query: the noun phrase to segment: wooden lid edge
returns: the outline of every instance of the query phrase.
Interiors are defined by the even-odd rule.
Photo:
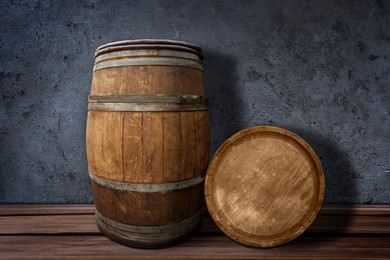
[[[251,247],[275,247],[284,244],[293,240],[307,230],[315,221],[322,206],[324,197],[325,187],[323,169],[317,155],[308,143],[296,134],[288,130],[279,127],[266,125],[262,126],[256,126],[241,130],[227,139],[217,150],[210,163],[206,174],[205,183],[205,198],[207,207],[213,220],[225,235],[238,243]],[[273,132],[288,136],[299,144],[307,151],[316,167],[316,172],[320,175],[318,176],[319,182],[319,190],[315,207],[308,214],[301,226],[293,234],[287,234],[276,241],[272,240],[258,242],[253,239],[242,241],[242,236],[238,234],[232,229],[224,225],[217,216],[220,210],[217,213],[212,202],[210,196],[212,188],[210,183],[214,177],[213,173],[216,169],[217,165],[217,161],[221,158],[223,154],[230,145],[242,137],[257,132]]]

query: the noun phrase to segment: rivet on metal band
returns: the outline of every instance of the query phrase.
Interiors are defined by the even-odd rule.
[[[89,175],[92,181],[100,185],[114,189],[127,191],[144,192],[167,192],[187,188],[201,183],[205,180],[203,176],[197,176],[197,177],[182,181],[157,184],[149,184],[127,183],[110,180],[100,177],[89,171]]]
[[[107,231],[115,230],[115,235],[123,238],[127,240],[132,240],[140,242],[147,242],[158,241],[162,239],[168,239],[177,237],[187,233],[192,230],[198,223],[200,219],[200,211],[195,214],[191,217],[180,222],[172,224],[159,226],[140,226],[125,224],[112,220],[104,216],[98,211],[96,210],[95,212],[97,223]]]
[[[90,95],[89,98],[88,110],[109,111],[136,111],[140,112],[145,111],[186,111],[207,110],[207,98],[202,96],[188,95],[179,96],[175,95],[152,94],[130,95],[121,95],[108,94],[104,95]]]

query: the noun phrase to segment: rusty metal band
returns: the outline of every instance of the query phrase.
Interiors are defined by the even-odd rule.
[[[191,217],[180,222],[173,224],[158,226],[141,226],[124,224],[113,220],[103,216],[100,212],[96,210],[95,214],[98,225],[103,228],[104,231],[110,232],[114,232],[115,236],[118,236],[126,240],[131,240],[139,242],[150,242],[162,240],[173,239],[182,236],[186,234],[195,228],[200,220],[200,211],[195,214]]]
[[[207,106],[200,104],[177,104],[173,103],[171,104],[167,103],[163,104],[157,104],[135,103],[90,103],[88,106],[88,110],[103,111],[123,111],[146,112],[150,112],[173,111],[188,111],[207,110]]]
[[[177,96],[173,95],[149,94],[139,95],[115,95],[108,94],[104,95],[90,95],[88,98],[88,110],[109,111],[133,111],[137,112],[150,111],[186,111],[207,110],[207,98],[205,97],[190,95]]]
[[[187,103],[191,104],[198,103],[207,103],[207,98],[202,96],[192,95],[177,95],[155,94],[97,94],[95,95],[91,95],[87,98],[89,103],[124,103],[128,102],[147,103]]]
[[[163,57],[141,57],[137,58],[112,60],[105,61],[95,64],[93,71],[96,71],[101,69],[114,67],[133,66],[147,66],[152,65],[152,66],[156,65],[167,66],[176,66],[194,68],[203,71],[202,64],[197,61],[186,59],[179,58]]]
[[[118,190],[128,191],[141,192],[149,193],[156,192],[168,192],[183,189],[197,185],[204,181],[204,176],[197,176],[197,177],[182,181],[157,184],[147,184],[131,183],[127,183],[110,180],[100,177],[89,171],[89,175],[92,181],[102,186]]]
[[[200,63],[202,62],[198,55],[191,53],[177,51],[163,50],[152,49],[148,50],[143,49],[141,50],[130,50],[118,51],[99,55],[95,59],[95,64],[99,64],[97,63],[108,60],[119,59],[130,58],[128,59],[135,58],[148,58],[152,57],[154,58],[165,57],[169,57],[185,59],[192,60]]]

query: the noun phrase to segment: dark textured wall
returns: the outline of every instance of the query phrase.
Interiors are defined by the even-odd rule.
[[[143,38],[163,38],[187,41],[200,45],[205,51],[204,73],[210,110],[212,153],[227,138],[238,130],[255,125],[269,124],[286,128],[297,133],[309,142],[321,159],[326,177],[325,203],[390,203],[390,1],[67,1],[15,1],[1,0],[0,5],[0,123],[0,203],[79,203],[92,202],[87,172],[85,148],[85,130],[87,99],[91,80],[94,49],[102,44],[117,40]]]

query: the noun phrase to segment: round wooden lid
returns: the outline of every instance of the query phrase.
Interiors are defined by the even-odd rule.
[[[260,247],[272,247],[287,243],[301,234],[314,222],[321,207],[324,195],[324,180],[323,171],[319,160],[312,148],[302,139],[290,131],[276,127],[266,126],[257,126],[240,131],[225,141],[215,154],[207,171],[205,183],[205,194],[207,206],[212,217],[219,228],[228,236],[235,241],[247,246]]]

